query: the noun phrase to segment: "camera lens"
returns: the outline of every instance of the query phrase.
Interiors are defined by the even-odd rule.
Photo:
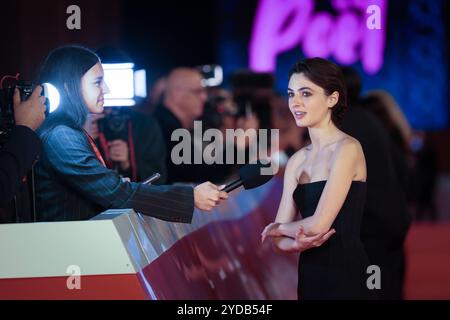
[[[33,86],[31,82],[24,81],[20,81],[16,86],[20,93],[21,101],[23,101],[27,100],[32,93],[33,89]]]

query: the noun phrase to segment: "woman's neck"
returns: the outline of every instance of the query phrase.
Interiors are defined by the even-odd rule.
[[[339,140],[343,137],[342,133],[332,122],[329,124],[312,128],[308,128],[309,134],[313,149],[320,150],[326,146]]]

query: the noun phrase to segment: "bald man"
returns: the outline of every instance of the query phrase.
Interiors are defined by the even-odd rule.
[[[194,164],[187,164],[175,165],[171,158],[172,148],[180,142],[171,140],[172,133],[176,130],[182,128],[190,130],[193,129],[194,121],[202,116],[207,97],[206,89],[202,84],[202,76],[196,69],[186,68],[177,68],[170,73],[165,83],[166,87],[164,95],[163,103],[157,106],[155,110],[154,115],[162,130],[167,149],[166,165],[168,173],[167,183],[182,182],[202,182],[205,178],[210,181],[217,182],[223,177],[223,171],[226,169],[222,166],[218,171],[218,165]],[[191,152],[191,163],[193,163],[194,157],[194,152],[202,152],[202,150],[195,150],[192,145]]]
[[[199,118],[203,113],[204,108],[207,98],[206,88],[202,84],[202,76],[197,70],[189,68],[177,68],[170,73],[167,79],[164,100],[164,106],[179,122],[183,128],[189,129],[193,129],[194,120]]]

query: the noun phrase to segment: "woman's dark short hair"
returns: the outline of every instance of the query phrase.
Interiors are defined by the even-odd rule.
[[[333,63],[325,59],[319,58],[309,58],[311,59],[300,60],[293,66],[289,73],[289,80],[293,74],[298,74],[303,73],[305,77],[315,84],[323,88],[327,96],[331,95],[335,91],[339,93],[339,98],[337,104],[332,109],[332,113],[331,118],[334,124],[338,127],[341,123],[347,107],[347,91],[342,71],[340,67]]]
[[[41,69],[39,79],[39,83],[49,82],[57,88],[61,96],[61,100],[59,108],[48,117],[47,122],[63,123],[72,127],[79,129],[84,125],[88,112],[81,94],[81,79],[85,73],[101,60],[92,50],[79,46],[70,45],[55,49],[48,55]]]

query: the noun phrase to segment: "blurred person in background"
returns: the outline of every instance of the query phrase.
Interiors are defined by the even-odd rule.
[[[260,121],[250,100],[242,100],[236,101],[232,93],[224,89],[218,87],[208,88],[208,100],[205,107],[205,111],[201,118],[203,122],[203,129],[219,129],[222,135],[221,140],[223,143],[223,150],[220,151],[224,159],[227,160],[227,152],[234,152],[234,158],[233,163],[226,163],[219,169],[230,176],[224,177],[229,179],[234,178],[238,168],[245,164],[257,160],[259,154],[251,154],[249,149],[251,145],[258,144],[258,131],[260,128]],[[227,139],[227,130],[233,130],[233,139]],[[238,154],[243,155],[245,159],[238,159]],[[258,145],[258,147],[265,147]]]
[[[395,143],[403,150],[407,151],[410,149],[409,144],[412,137],[412,130],[410,125],[406,117],[398,104],[395,100],[390,93],[384,90],[374,90],[366,93],[365,97],[374,97],[380,101],[380,107],[385,110],[381,112],[380,108],[371,110],[375,113],[379,113],[380,116],[382,112],[388,113],[384,117],[386,121],[385,125],[389,126],[388,128],[391,135]]]
[[[408,211],[404,187],[400,181],[406,169],[406,163],[400,165],[396,164],[395,152],[398,147],[391,139],[390,135],[383,122],[367,110],[361,106],[360,99],[362,84],[361,78],[356,70],[350,67],[342,67],[348,93],[348,108],[342,124],[342,130],[359,140],[364,151],[367,167],[367,195],[361,227],[361,238],[371,263],[380,267],[382,271],[381,282],[381,290],[377,290],[381,299],[401,299],[403,295],[403,289],[405,266],[404,241],[410,225],[411,217]]]
[[[174,132],[179,129],[186,129],[192,133],[194,126],[194,121],[200,120],[204,112],[206,103],[208,98],[207,89],[202,83],[203,78],[201,74],[197,69],[193,68],[180,67],[172,70],[165,80],[164,93],[162,96],[162,103],[157,106],[153,114],[161,128],[167,152],[166,159],[166,165],[168,173],[167,184],[178,182],[186,183],[199,182],[205,179],[215,182],[220,181],[223,177],[223,171],[224,167],[219,164],[214,164],[210,165],[203,163],[203,156],[201,164],[194,164],[194,154],[197,153],[203,155],[203,141],[194,141],[195,137],[191,133],[191,156],[190,163],[175,164],[172,160],[172,149],[181,142],[179,141],[172,141],[171,137]]]
[[[410,178],[411,154],[409,145],[411,138],[411,133],[409,125],[402,112],[398,109],[398,105],[393,102],[393,98],[388,94],[380,90],[375,93],[369,93],[362,98],[361,103],[362,108],[370,112],[378,118],[381,122],[390,136],[391,146],[391,156],[394,162],[395,170],[396,173],[403,190],[410,199],[410,193],[411,195],[409,176]]]
[[[142,182],[155,173],[159,173],[161,177],[153,183],[156,184],[165,184],[167,177],[167,173],[165,160],[166,150],[160,127],[156,121],[149,115],[140,114],[129,108],[115,108],[107,107],[102,114],[89,114],[84,128],[94,140],[105,161],[108,168],[115,170],[122,176],[129,179],[134,182]]]

